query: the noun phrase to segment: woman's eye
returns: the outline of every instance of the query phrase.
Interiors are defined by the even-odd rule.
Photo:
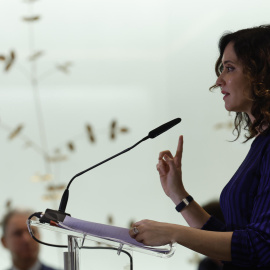
[[[232,67],[226,67],[227,71],[230,72],[234,70],[234,68]]]

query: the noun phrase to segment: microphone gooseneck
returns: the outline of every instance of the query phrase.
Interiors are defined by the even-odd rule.
[[[58,211],[62,213],[65,213],[69,195],[69,188],[74,179],[83,174],[107,162],[112,159],[129,151],[135,147],[142,142],[150,138],[152,139],[156,137],[165,132],[177,124],[181,122],[181,118],[177,118],[173,120],[168,122],[149,132],[148,136],[145,137],[141,140],[132,146],[117,154],[93,166],[85,170],[80,172],[73,177],[69,182],[62,196]]]

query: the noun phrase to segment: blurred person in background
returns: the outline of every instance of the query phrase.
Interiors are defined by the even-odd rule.
[[[2,220],[2,227],[3,231],[1,241],[3,246],[10,252],[12,262],[12,266],[8,270],[54,270],[54,269],[41,263],[39,259],[39,243],[32,239],[28,231],[27,225],[26,223],[28,218],[33,212],[26,210],[12,210],[5,215]],[[33,231],[36,237],[39,238],[39,233],[37,229],[33,227]]]

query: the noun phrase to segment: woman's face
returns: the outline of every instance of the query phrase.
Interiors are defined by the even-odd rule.
[[[221,88],[221,92],[224,96],[225,107],[228,111],[241,112],[246,112],[251,118],[251,109],[252,105],[251,94],[251,85],[249,80],[247,76],[243,72],[243,65],[238,59],[235,53],[232,41],[226,47],[223,54],[222,60],[223,70],[215,84]]]

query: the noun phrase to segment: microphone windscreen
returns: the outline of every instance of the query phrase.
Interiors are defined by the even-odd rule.
[[[152,139],[156,137],[165,132],[177,124],[181,122],[181,119],[180,118],[176,118],[176,119],[170,121],[149,132],[148,137]]]

